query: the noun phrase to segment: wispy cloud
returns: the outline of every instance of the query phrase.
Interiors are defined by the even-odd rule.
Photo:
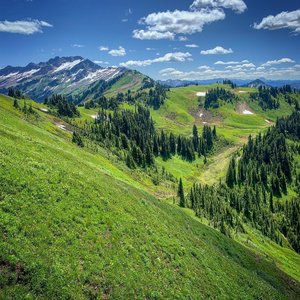
[[[274,30],[283,29],[288,28],[286,29],[291,29],[294,34],[300,34],[300,9],[297,10],[289,12],[282,12],[274,16],[270,15],[262,19],[263,20],[259,23],[254,23],[253,27],[256,29],[261,29]]]
[[[209,66],[205,65],[201,66],[199,66],[198,69],[201,70],[206,70],[213,69]]]
[[[106,46],[100,46],[99,49],[101,51],[109,51],[109,48]]]
[[[184,62],[188,60],[191,60],[192,55],[188,52],[185,53],[181,52],[176,52],[172,53],[168,53],[163,56],[154,59],[142,60],[131,60],[120,64],[120,66],[125,67],[143,67],[148,66],[154,63],[160,63],[173,61],[180,62]]]
[[[0,32],[15,33],[27,35],[30,35],[36,33],[43,33],[42,28],[45,27],[52,27],[54,26],[50,24],[47,22],[38,20],[34,20],[28,19],[30,20],[10,21],[0,21]]]
[[[72,45],[72,47],[77,48],[83,48],[86,46],[84,45],[75,43],[75,44]]]
[[[261,66],[263,67],[267,67],[275,65],[277,65],[285,63],[294,63],[295,61],[289,58],[281,58],[283,59],[273,60],[267,61],[267,62],[262,64]]]
[[[100,64],[104,64],[108,65],[110,63],[106,61],[96,60],[92,62],[95,62],[93,63]]]
[[[229,54],[233,53],[233,50],[231,48],[227,49],[224,48],[220,46],[216,46],[215,48],[206,50],[202,50],[200,53],[203,55],[210,55],[225,54]]]
[[[198,48],[199,46],[195,44],[186,44],[185,47],[190,48]]]
[[[244,60],[240,62],[238,61],[226,61],[228,62],[222,61],[218,61],[213,64],[218,65],[233,65],[245,63],[249,63],[249,62],[248,60]]]
[[[246,63],[244,64],[232,65],[227,66],[226,69],[231,69],[235,70],[238,69],[251,68],[255,68],[256,66],[252,63]]]

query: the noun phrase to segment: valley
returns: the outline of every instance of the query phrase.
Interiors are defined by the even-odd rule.
[[[236,193],[242,200],[245,189],[251,189],[251,184],[240,183],[228,188],[228,173],[234,157],[239,162],[251,135],[254,138],[262,134],[268,134],[280,119],[283,124],[290,122],[279,118],[291,116],[300,98],[299,93],[279,90],[274,98],[279,104],[278,109],[265,109],[252,95],[259,92],[257,88],[240,87],[232,88],[229,84],[193,85],[175,88],[165,88],[137,71],[128,71],[104,87],[101,80],[84,86],[85,100],[80,102],[53,94],[38,102],[28,98],[26,88],[19,94],[10,89],[10,96],[0,95],[1,138],[0,149],[0,211],[2,240],[0,244],[2,274],[0,284],[3,298],[16,298],[103,299],[133,298],[137,295],[148,299],[179,298],[204,299],[211,298],[252,299],[262,297],[269,299],[296,299],[300,294],[299,274],[300,256],[295,249],[296,241],[280,232],[281,202],[291,202],[299,197],[297,193],[299,168],[298,142],[294,128],[286,138],[293,170],[293,180],[287,183],[287,191],[279,195],[273,194],[278,211],[273,211],[276,238],[269,233],[263,233],[259,220],[255,216],[258,210],[251,207],[252,219],[247,218],[243,203],[241,212],[232,204],[228,204],[226,193]],[[209,217],[205,205],[200,209],[191,202],[200,200],[191,196],[197,184],[202,186],[209,200],[212,192],[219,202]],[[205,108],[209,93],[220,93],[216,107]],[[183,205],[178,190],[179,178],[183,183]],[[261,202],[260,210],[269,214],[268,204]],[[230,225],[228,216],[233,216],[234,224]],[[229,101],[221,98],[228,93]],[[212,197],[210,204],[216,205]]]

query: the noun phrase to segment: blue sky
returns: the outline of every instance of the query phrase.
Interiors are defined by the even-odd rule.
[[[8,65],[23,66],[31,62],[45,61],[54,56],[72,56],[79,55],[96,62],[103,66],[123,66],[138,70],[156,79],[203,79],[223,77],[252,79],[262,77],[270,79],[300,79],[300,2],[293,0],[273,0],[271,6],[269,1],[245,0],[167,0],[161,1],[109,0],[0,0],[0,68]]]

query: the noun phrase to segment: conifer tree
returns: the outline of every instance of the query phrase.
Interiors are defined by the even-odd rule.
[[[184,190],[183,185],[181,177],[180,179],[178,189],[179,205],[181,207],[185,207],[185,201]]]

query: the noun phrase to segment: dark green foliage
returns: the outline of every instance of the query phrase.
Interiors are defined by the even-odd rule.
[[[299,182],[296,176],[292,176],[296,172],[294,165],[293,153],[298,153],[300,132],[300,116],[299,112],[294,112],[290,117],[278,119],[275,127],[270,128],[264,135],[259,134],[254,140],[250,135],[247,145],[243,147],[243,152],[238,162],[236,175],[236,163],[235,158],[232,158],[227,172],[226,181],[228,187],[231,188],[233,194],[242,195],[243,191],[247,190],[243,198],[230,202],[232,207],[238,212],[242,212],[248,221],[252,222],[256,228],[260,229],[262,233],[268,236],[277,242],[282,243],[282,234],[287,238],[295,250],[299,251],[300,230],[299,221],[289,222],[287,214],[292,215],[297,213],[299,204],[294,201],[286,201],[283,203],[276,201],[274,197],[280,198],[282,195],[287,193],[287,186],[294,187],[295,192],[299,193]],[[292,139],[296,146],[292,148],[287,142],[287,138]],[[225,195],[224,202],[229,197],[231,196]],[[290,232],[289,236],[286,228],[290,228]]]
[[[236,97],[234,94],[222,88],[216,88],[210,90],[206,93],[204,105],[205,109],[214,108],[218,108],[219,106],[219,102],[220,100],[226,102],[231,102],[235,101]]]
[[[97,108],[97,107],[105,109],[115,110],[119,107],[119,103],[123,101],[127,101],[129,99],[121,99],[120,101],[120,95],[124,95],[122,94],[118,94],[119,96],[119,98],[113,98],[115,97],[109,98],[102,96],[96,99],[89,100],[84,103],[84,106],[86,109]]]
[[[273,109],[277,109],[281,106],[280,105],[278,98],[279,95],[284,95],[286,102],[290,105],[294,104],[296,106],[298,105],[298,101],[296,99],[292,99],[291,94],[296,91],[293,91],[290,85],[286,85],[280,88],[274,87],[264,87],[260,86],[258,89],[258,92],[253,93],[249,94],[252,101],[257,101],[260,106],[261,106],[263,110]]]
[[[155,87],[155,81],[152,79],[148,77],[144,77],[142,83],[142,85],[140,89],[142,90],[145,89],[149,89]]]
[[[179,182],[178,189],[179,205],[180,207],[184,207],[186,206],[185,203],[185,198],[183,185],[181,177]]]
[[[18,100],[15,98],[14,97],[14,101],[13,106],[17,109],[19,109],[20,108]]]
[[[104,110],[99,111],[98,116],[94,122],[86,124],[84,131],[85,136],[116,152],[119,157],[126,158],[126,162],[127,166],[135,168],[137,166],[144,167],[154,165],[154,158],[159,156],[166,160],[170,159],[174,155],[178,154],[183,160],[194,161],[198,152],[199,157],[210,152],[213,148],[214,139],[216,139],[216,129],[212,130],[209,126],[204,126],[202,136],[199,137],[197,129],[195,125],[193,129],[194,134],[192,138],[180,136],[176,136],[172,133],[169,134],[163,131],[159,132],[155,129],[154,123],[150,115],[150,111],[142,105],[138,105],[134,111],[128,110],[116,110],[112,113]]]
[[[230,162],[226,177],[226,184],[230,187],[232,188],[236,182],[236,169],[235,158],[232,158],[230,161]]]
[[[148,92],[144,90],[141,88],[134,96],[131,100],[135,103],[140,102],[145,104],[155,109],[159,109],[161,105],[163,105],[167,97],[166,93],[168,89],[165,86],[158,83],[154,83],[156,84],[151,84],[151,87]]]
[[[194,210],[196,215],[201,218],[203,217],[207,218],[212,226],[219,229],[224,234],[230,236],[230,231],[233,230],[243,232],[244,230],[239,216],[237,212],[232,208],[230,204],[238,201],[238,195],[234,194],[230,190],[227,186],[222,184],[218,186],[209,186],[207,185],[203,186],[199,184],[195,184],[190,191],[190,203],[187,205]],[[224,198],[228,196],[228,199]]]
[[[84,147],[84,144],[82,138],[80,134],[76,132],[73,132],[72,141],[74,143],[81,147]]]
[[[234,83],[230,80],[223,80],[223,84],[228,85],[230,85],[232,89],[235,89],[236,88],[236,84]]]
[[[80,114],[78,110],[73,102],[68,102],[64,96],[65,95],[59,95],[55,94],[50,97],[45,98],[44,103],[45,104],[52,108],[56,108],[58,116],[64,117],[69,117],[71,118],[80,116]]]
[[[13,98],[24,99],[24,97],[22,93],[20,93],[22,92],[13,87],[9,87],[11,88],[8,88],[8,96],[9,96]]]
[[[250,135],[247,145],[243,147],[242,155],[238,160],[234,156],[230,162],[226,177],[226,185],[221,183],[215,186],[203,186],[196,184],[190,189],[188,206],[194,210],[197,216],[207,218],[212,226],[219,229],[224,234],[229,236],[234,231],[243,231],[242,223],[246,222],[281,245],[285,237],[298,253],[300,249],[300,220],[299,216],[300,208],[299,199],[281,201],[277,199],[287,192],[288,185],[299,195],[300,189],[300,176],[295,168],[294,155],[300,153],[299,137],[300,131],[300,112],[294,112],[290,117],[277,119],[276,126],[269,129],[264,135],[259,134],[254,140]],[[287,138],[293,140],[293,144],[287,143]],[[196,130],[193,135],[196,136]]]

